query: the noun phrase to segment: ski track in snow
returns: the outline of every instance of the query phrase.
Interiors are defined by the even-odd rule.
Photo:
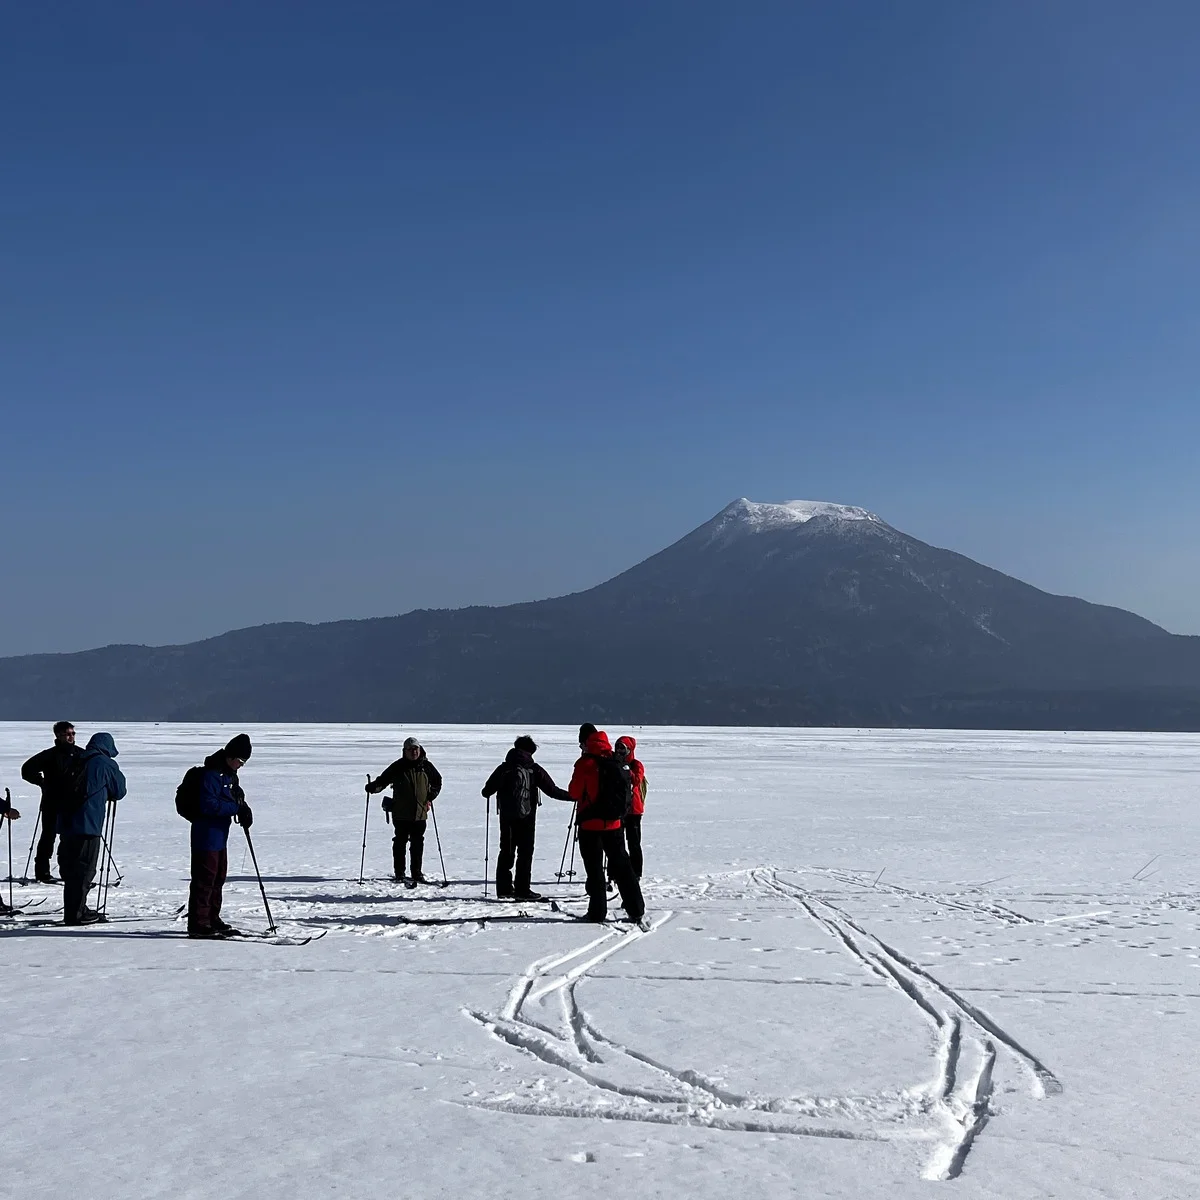
[[[756,894],[796,905],[878,983],[903,995],[933,1029],[933,1077],[920,1084],[862,1095],[767,1095],[743,1093],[698,1070],[671,1064],[664,1057],[609,1036],[580,1003],[578,992],[599,965],[661,930],[675,913],[660,913],[649,931],[611,929],[568,952],[536,959],[515,980],[499,1013],[464,1008],[464,1014],[509,1047],[569,1077],[583,1093],[567,1099],[543,1075],[527,1080],[525,1096],[509,1090],[493,1098],[465,1101],[471,1106],[520,1115],[637,1121],[660,1125],[701,1126],[728,1132],[784,1134],[855,1141],[933,1143],[921,1175],[928,1180],[953,1180],[963,1172],[972,1146],[994,1115],[994,1077],[1002,1059],[1028,1074],[1032,1096],[1040,1099],[1063,1091],[1056,1074],[993,1019],[910,958],[864,928],[832,900],[781,876],[779,869],[764,867],[721,877],[749,881]],[[1012,925],[1042,924],[1007,907],[889,885],[874,889]],[[695,886],[675,880],[657,890],[693,904],[700,915],[716,897],[714,876]],[[842,883],[862,884],[858,874],[813,868],[813,872]],[[740,901],[752,900],[754,895],[732,893]]]
[[[1034,1094],[1038,1099],[1062,1093],[1062,1084],[1050,1069],[986,1014],[906,956],[863,928],[833,902],[780,877],[775,869],[760,869],[750,873],[756,884],[799,905],[819,925],[867,970],[905,995],[935,1028],[937,1073],[929,1088],[947,1133],[928,1162],[923,1176],[930,1179],[954,1179],[962,1172],[970,1148],[990,1117],[997,1043],[1032,1076]],[[978,1066],[969,1078],[964,1078],[964,1032]],[[919,892],[903,893],[941,903],[944,899]]]

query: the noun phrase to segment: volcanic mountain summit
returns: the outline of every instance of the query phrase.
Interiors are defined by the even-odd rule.
[[[395,617],[312,625],[293,623],[247,628],[187,646],[114,646],[83,653],[0,659],[0,715],[10,719],[121,719],[452,722],[456,721],[752,724],[921,725],[1075,728],[1200,728],[1200,638],[1177,637],[1135,614],[1041,591],[956,553],[926,545],[862,508],[812,501],[766,504],[739,499],[681,540],[603,584],[569,596],[496,608],[419,610]]]

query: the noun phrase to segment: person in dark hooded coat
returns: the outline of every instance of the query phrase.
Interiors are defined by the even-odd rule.
[[[531,736],[519,736],[504,760],[490,775],[482,790],[485,799],[496,795],[500,826],[500,843],[496,871],[496,895],[500,898],[539,900],[544,898],[531,890],[532,861],[535,843],[537,808],[541,805],[540,793],[568,802],[572,800],[570,793],[558,787],[546,770],[532,758],[538,748]],[[514,854],[516,861],[515,886],[513,874]]]
[[[108,803],[118,801],[126,795],[126,781],[115,761],[118,751],[111,735],[105,731],[93,734],[80,758],[76,783],[72,794],[64,794],[58,806],[57,829],[59,837],[58,858],[59,870],[64,886],[64,925],[91,924],[101,919],[100,914],[86,906],[86,898],[95,877],[100,854]]]
[[[392,785],[393,797],[383,800],[383,809],[389,814],[394,827],[393,848],[394,875],[397,881],[404,881],[406,847],[410,856],[412,885],[428,882],[422,872],[424,839],[428,814],[442,787],[442,777],[427,757],[424,749],[416,737],[407,737],[403,744],[402,757],[389,765],[380,776],[366,785],[368,794],[375,794]]]
[[[7,796],[0,796],[0,825],[5,820],[13,821],[20,818],[20,812],[13,808]],[[0,898],[0,915],[9,915],[18,910],[12,908]]]
[[[190,822],[191,876],[188,907],[188,937],[207,939],[236,936],[238,931],[221,919],[223,888],[227,873],[227,844],[231,823],[235,818],[246,830],[251,827],[253,816],[240,785],[238,773],[252,754],[251,738],[240,733],[221,750],[207,757],[196,798],[196,814]]]

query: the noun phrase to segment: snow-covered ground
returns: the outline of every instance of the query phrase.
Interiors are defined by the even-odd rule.
[[[254,842],[277,920],[291,934],[330,933],[306,946],[188,942],[175,912],[186,896],[187,826],[174,814],[173,791],[185,768],[228,740],[232,727],[112,725],[131,790],[117,817],[114,852],[125,881],[110,893],[108,926],[69,930],[55,924],[56,890],[17,886],[17,900],[50,899],[0,927],[0,1194],[52,1198],[536,1197],[925,1196],[931,1188],[966,1197],[1196,1197],[1200,1189],[1193,1123],[1200,1106],[1200,999],[1198,738],[1184,736],[666,729],[636,729],[650,784],[645,831],[649,933],[577,924],[544,906],[483,901],[484,806],[478,787],[520,729],[251,726],[256,749],[242,779],[255,811]],[[358,884],[365,778],[396,757],[405,732],[418,732],[447,781],[436,810],[450,888],[407,891],[390,882],[389,831],[373,801],[364,885]],[[20,761],[49,742],[44,726],[0,725],[0,778],[24,813],[12,836],[17,875],[23,868],[37,804],[19,777]],[[555,884],[569,807],[552,801],[542,808],[534,883],[580,912],[581,884]],[[232,841],[226,916],[249,930],[265,924],[244,841]],[[565,785],[573,756],[573,729],[535,729],[542,763]],[[427,838],[426,874],[440,874],[433,836]]]

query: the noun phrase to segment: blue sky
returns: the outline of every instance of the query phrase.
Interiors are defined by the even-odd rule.
[[[1200,139],[1199,6],[1192,3],[625,3],[281,3],[54,3],[0,8],[0,565],[0,653],[187,640],[273,619],[318,620],[541,597],[595,584],[685,534],[733,499],[825,499],[868,506],[900,528],[1046,587],[1132,608],[1178,632],[1199,633]]]

